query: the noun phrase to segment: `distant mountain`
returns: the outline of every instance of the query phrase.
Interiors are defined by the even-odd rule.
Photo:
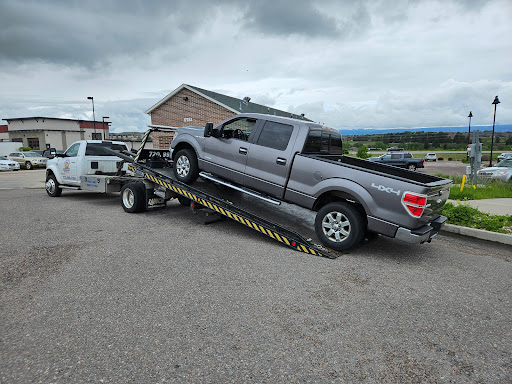
[[[364,129],[366,128],[352,129],[340,129],[339,131],[344,135],[370,135],[391,133],[410,132],[422,132],[420,131],[429,132],[468,132],[468,126],[459,126],[455,127],[439,127],[417,128],[390,128],[376,129],[372,128]],[[495,133],[500,132],[512,132],[512,125],[495,125]],[[486,131],[492,131],[492,125],[487,126],[471,126],[471,132],[477,131],[477,130],[481,132]]]

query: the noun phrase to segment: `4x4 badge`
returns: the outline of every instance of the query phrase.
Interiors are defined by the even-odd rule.
[[[381,191],[389,193],[393,193],[397,195],[398,196],[400,196],[400,190],[394,191],[391,187],[387,187],[380,185],[378,185],[378,186],[373,183],[372,182],[372,186],[380,191]]]

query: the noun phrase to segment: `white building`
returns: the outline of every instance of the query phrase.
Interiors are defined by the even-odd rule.
[[[52,147],[58,150],[65,150],[72,143],[78,140],[105,139],[109,139],[109,122],[53,118],[45,117],[26,117],[24,118],[8,118],[4,119],[8,124],[7,132],[8,136],[7,140],[2,138],[3,141],[9,141],[22,142],[24,147],[27,147],[43,149]]]

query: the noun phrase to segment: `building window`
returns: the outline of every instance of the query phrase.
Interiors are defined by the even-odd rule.
[[[100,133],[92,133],[92,140],[102,140],[102,134]]]
[[[34,148],[39,148],[39,138],[29,138],[27,139],[28,143],[28,146],[31,148],[36,149]]]

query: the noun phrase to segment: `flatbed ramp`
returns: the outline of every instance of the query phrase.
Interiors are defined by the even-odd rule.
[[[258,212],[272,212],[271,216],[287,220],[289,223],[295,221],[295,228],[300,228],[298,224],[304,220],[299,217],[295,220],[290,219],[291,214],[276,209],[275,205],[262,210],[262,203],[255,198],[251,199],[241,193],[232,193],[229,198],[230,200],[220,197],[221,193],[213,183],[197,180],[193,187],[176,180],[168,168],[157,169],[138,163],[134,159],[127,156],[121,157],[129,162],[128,169],[139,176],[188,199],[195,204],[199,204],[220,216],[234,220],[302,253],[334,259],[342,255],[335,251],[327,249],[306,239],[294,230],[259,215],[252,212],[255,208]],[[247,209],[252,205],[254,209]],[[201,187],[196,189],[196,185]]]

